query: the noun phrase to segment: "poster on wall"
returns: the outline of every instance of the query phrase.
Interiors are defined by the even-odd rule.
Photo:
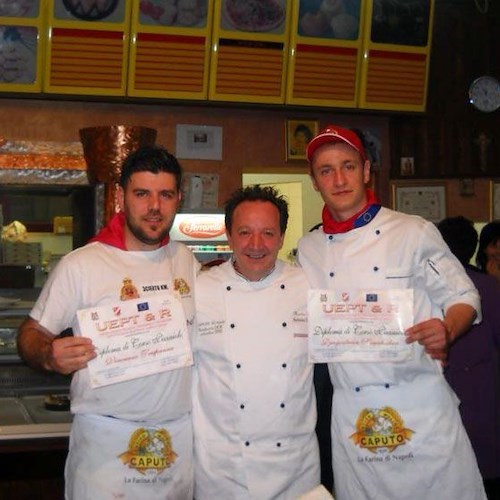
[[[208,173],[185,173],[183,177],[182,186],[182,209],[196,209],[217,208],[218,204],[218,190],[219,178],[218,174]]]
[[[222,127],[214,126],[180,124],[176,126],[176,156],[180,159],[193,159],[222,160]]]
[[[446,217],[446,194],[444,185],[395,185],[393,194],[395,210],[412,215],[418,215],[432,222],[437,223]]]

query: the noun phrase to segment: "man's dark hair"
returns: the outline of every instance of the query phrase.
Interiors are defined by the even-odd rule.
[[[161,172],[170,173],[175,176],[177,189],[180,190],[182,178],[182,169],[177,159],[164,148],[159,146],[144,146],[129,154],[123,163],[121,171],[119,183],[122,188],[125,188],[132,174],[139,172],[149,172],[156,174]]]
[[[443,219],[437,226],[443,238],[452,252],[464,266],[468,265],[475,252],[478,240],[478,234],[474,226],[472,221],[461,216]]]
[[[486,254],[486,248],[491,244],[496,244],[500,237],[500,221],[496,220],[489,223],[484,226],[481,231],[479,241],[479,245],[476,257],[476,262],[481,271],[486,272],[488,258]]]
[[[289,216],[288,211],[288,204],[284,196],[279,194],[277,190],[270,186],[263,187],[259,185],[251,185],[236,190],[225,204],[225,224],[227,232],[231,235],[232,229],[232,220],[234,211],[239,204],[246,201],[266,201],[272,203],[279,210],[280,224],[280,233],[284,234],[286,230]]]

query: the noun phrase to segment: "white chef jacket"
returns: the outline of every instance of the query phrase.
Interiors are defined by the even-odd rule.
[[[308,286],[302,270],[278,261],[275,270],[262,281],[248,281],[235,272],[230,261],[199,275],[196,285],[197,327],[193,344],[195,360],[193,411],[193,424],[195,435],[195,499],[294,499],[318,485],[320,481],[319,455],[315,431],[316,412],[312,365],[307,362],[307,333],[306,300]]]
[[[457,499],[472,500],[485,498],[481,478],[471,446],[460,419],[457,398],[444,379],[440,363],[430,358],[419,343],[413,343],[414,359],[399,363],[329,363],[329,370],[334,388],[332,407],[332,443],[335,495],[336,500],[387,499]],[[480,315],[480,303],[478,293],[459,262],[451,253],[434,225],[418,217],[401,214],[382,207],[372,221],[366,225],[342,234],[325,234],[321,229],[304,236],[298,243],[299,260],[314,288],[336,290],[410,288],[414,290],[414,323],[435,317],[442,318],[444,310],[456,303],[471,304]]]
[[[71,411],[76,414],[71,432],[69,454],[66,466],[66,497],[78,499],[113,498],[117,495],[124,499],[147,498],[192,498],[192,458],[191,399],[192,369],[187,367],[98,388],[91,388],[87,369],[78,370],[73,376],[71,387]],[[119,304],[123,297],[124,286],[133,287],[140,298],[159,293],[177,293],[181,299],[186,320],[190,329],[194,322],[194,276],[199,266],[190,251],[183,244],[172,242],[156,250],[146,252],[126,251],[95,241],[64,256],[51,273],[30,315],[51,332],[58,333],[70,326],[76,335],[86,335],[78,329],[76,310],[108,304]],[[144,446],[163,445],[161,453],[174,452],[178,457],[163,470],[153,467],[146,471],[147,482],[142,471],[132,465],[138,461],[133,436],[139,428],[150,432],[141,438]]]

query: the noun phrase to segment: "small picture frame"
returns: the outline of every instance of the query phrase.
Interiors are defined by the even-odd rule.
[[[490,183],[490,197],[491,201],[490,205],[491,209],[490,218],[491,221],[496,220],[500,220],[500,180],[491,180]]]
[[[318,132],[319,128],[319,122],[315,120],[290,119],[286,121],[286,129],[285,133],[286,139],[286,161],[301,160],[306,160],[306,149],[307,145]]]
[[[415,170],[414,157],[401,157],[400,160],[400,173],[401,177],[413,177],[415,174]]]
[[[438,223],[446,217],[446,192],[445,185],[441,184],[430,185],[410,184],[393,184],[393,207],[397,211],[413,215],[418,215],[434,223]]]
[[[176,158],[182,159],[222,160],[222,127],[218,126],[194,125],[178,124],[176,127]]]

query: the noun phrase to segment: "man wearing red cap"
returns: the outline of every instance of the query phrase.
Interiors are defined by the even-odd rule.
[[[377,302],[381,296],[406,296],[397,305],[410,311],[400,331],[382,322],[382,328],[374,329],[375,321],[359,313],[342,333],[345,337],[339,340],[334,335],[341,331],[338,316],[321,332],[329,337],[324,352],[329,358],[329,372],[334,388],[331,429],[335,495],[336,500],[366,499],[458,499],[477,500],[486,498],[477,464],[459,415],[457,398],[444,379],[440,362],[450,342],[465,332],[480,313],[480,303],[477,291],[432,224],[419,217],[399,213],[380,206],[373,192],[367,188],[370,176],[370,164],[361,140],[350,130],[333,125],[325,128],[309,144],[306,152],[314,188],[320,193],[325,203],[322,215],[323,227],[302,237],[298,244],[299,259],[313,287],[324,302],[329,296],[340,297],[349,305],[352,296],[366,297],[366,307],[374,312],[384,304]],[[316,316],[315,304],[310,297],[309,312],[309,337],[313,339]],[[393,313],[390,321],[404,316]],[[361,342],[355,334],[366,335]],[[338,340],[342,348],[332,348]]]

